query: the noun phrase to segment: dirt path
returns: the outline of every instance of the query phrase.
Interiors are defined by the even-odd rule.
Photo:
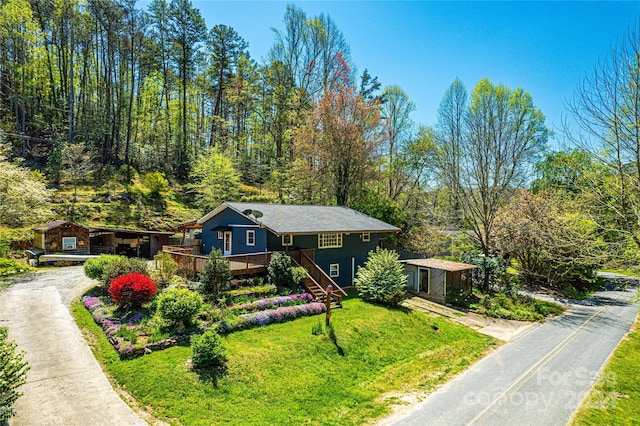
[[[106,378],[70,314],[69,308],[71,301],[91,285],[91,281],[84,276],[81,266],[74,266],[36,273],[31,280],[17,284],[0,292],[0,326],[9,328],[9,338],[17,342],[19,348],[25,350],[30,369],[27,382],[20,390],[25,394],[13,405],[17,415],[10,421],[10,425],[143,425],[147,424],[136,415],[133,410],[120,399]]]

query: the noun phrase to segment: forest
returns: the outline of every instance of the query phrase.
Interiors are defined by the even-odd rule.
[[[640,251],[640,42],[636,29],[630,29],[583,81],[566,107],[576,125],[562,134],[563,150],[549,150],[550,130],[528,91],[483,79],[469,90],[456,78],[441,99],[436,124],[415,123],[410,116],[416,106],[401,86],[380,82],[366,70],[356,74],[348,42],[329,15],[308,16],[301,7],[287,5],[281,24],[275,23],[273,46],[263,60],[252,59],[248,43],[233,28],[220,24],[208,29],[199,10],[188,0],[153,0],[144,11],[137,7],[136,0],[0,0],[0,224],[4,230],[0,251],[7,256],[17,229],[27,229],[52,217],[85,222],[98,221],[90,208],[80,209],[79,202],[89,187],[92,202],[127,202],[136,210],[135,226],[169,229],[178,222],[192,220],[225,200],[348,206],[400,227],[403,231],[392,243],[399,251],[426,256],[474,251],[489,256],[499,253],[514,262],[525,280],[555,286],[593,280],[593,271],[605,265],[620,268],[639,263]],[[170,221],[154,221],[177,203]],[[118,225],[118,213],[107,220]]]

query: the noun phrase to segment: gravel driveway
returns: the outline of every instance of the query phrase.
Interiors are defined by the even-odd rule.
[[[30,369],[27,382],[20,390],[25,394],[13,405],[17,415],[10,421],[10,425],[143,425],[147,424],[118,396],[105,376],[69,312],[71,301],[82,294],[91,284],[91,280],[85,277],[81,266],[72,266],[36,273],[30,280],[16,284],[0,292],[0,326],[9,328],[9,338],[16,341],[19,348],[25,350]]]

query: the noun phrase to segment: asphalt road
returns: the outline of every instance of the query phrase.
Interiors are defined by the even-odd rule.
[[[81,265],[39,272],[29,279],[14,285],[0,292],[0,326],[9,328],[9,338],[16,341],[19,349],[25,350],[30,367],[26,384],[19,389],[25,394],[15,402],[14,409],[17,415],[9,421],[11,425],[146,425],[120,398],[112,388],[74,321],[68,309],[71,301],[91,285],[91,281],[85,277]]]
[[[572,304],[565,314],[530,330],[517,340],[502,347],[441,388],[422,402],[409,415],[393,424],[403,425],[565,425],[591,388],[608,358],[631,327],[638,312],[638,305],[631,302],[636,290],[598,292],[591,298],[579,304]],[[615,381],[616,377],[607,377],[606,380]]]

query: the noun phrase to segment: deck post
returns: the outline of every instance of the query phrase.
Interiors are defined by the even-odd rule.
[[[333,287],[330,283],[326,290],[326,324],[327,328],[330,324],[331,312],[331,299]]]

